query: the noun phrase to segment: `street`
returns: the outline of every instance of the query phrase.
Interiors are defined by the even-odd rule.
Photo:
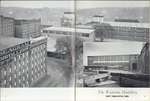
[[[66,61],[58,59],[48,57],[46,58],[47,60],[46,59],[47,67],[47,76],[46,76],[37,82],[34,86],[35,87],[72,87],[73,85],[73,74],[72,69]]]

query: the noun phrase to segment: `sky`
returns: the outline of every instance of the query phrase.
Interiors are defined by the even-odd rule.
[[[1,1],[1,6],[4,7],[17,7],[32,8],[41,8],[45,7],[52,8],[59,8],[57,7],[62,8],[74,8],[74,2],[72,1]]]
[[[52,8],[63,8],[74,9],[74,3],[75,5],[74,1],[70,0],[72,1],[67,0],[69,1],[1,1],[1,6],[6,7],[17,7],[32,8],[41,8],[45,7]],[[77,1],[76,5],[77,9],[95,8],[102,7],[146,7],[150,6],[150,1],[92,1],[88,0],[90,1]]]

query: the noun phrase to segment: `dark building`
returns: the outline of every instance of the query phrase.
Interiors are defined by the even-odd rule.
[[[29,19],[31,20],[25,19],[16,19],[15,22],[15,37],[22,38],[35,38],[41,36],[41,19]]]
[[[135,19],[115,19],[115,22],[126,22],[135,23],[139,23],[139,20]]]
[[[15,22],[14,18],[6,17],[0,15],[0,35],[1,35],[5,36],[10,37],[14,36],[15,24],[14,26]]]

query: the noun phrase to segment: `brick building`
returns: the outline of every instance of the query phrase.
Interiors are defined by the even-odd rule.
[[[11,37],[14,36],[15,25],[15,21],[14,18],[9,17],[5,17],[0,15],[0,35]]]
[[[47,40],[45,37],[41,37],[29,40],[25,39],[16,38],[10,37],[1,37],[0,40],[0,80],[0,86],[3,87],[30,87],[35,83],[41,78],[45,76],[47,72],[46,65],[46,61],[45,63],[46,57],[46,50]]]
[[[41,19],[29,19],[31,20],[25,19],[16,19],[15,22],[15,37],[22,38],[35,38],[41,36]]]
[[[104,20],[104,16],[93,16],[93,18],[94,20],[83,25],[78,25],[77,28],[94,29],[94,28],[95,25],[99,25],[99,29],[104,30],[105,38],[119,39],[124,40],[138,41],[147,42],[149,41],[150,25],[149,23],[144,23],[137,21],[139,20],[133,19],[115,19],[115,21],[109,22],[111,21],[106,21]],[[98,39],[98,37],[95,38]]]

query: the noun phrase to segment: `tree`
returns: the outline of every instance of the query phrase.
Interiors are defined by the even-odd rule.
[[[71,45],[72,40],[70,36],[65,36],[67,37],[62,37],[57,39],[56,44],[55,48],[56,46],[56,52],[60,53],[59,52],[61,53],[64,52],[67,54],[67,57],[70,63],[71,63],[72,59],[72,45],[71,47],[72,43]],[[75,43],[75,50],[76,58],[79,58],[80,53],[84,52],[83,51],[83,40],[81,38],[77,37],[76,36]]]
[[[100,41],[103,42],[104,40],[104,38],[111,38],[113,34],[113,28],[110,24],[104,23],[100,23],[102,24],[95,24],[94,26],[95,32],[95,36],[96,38],[100,38]]]

